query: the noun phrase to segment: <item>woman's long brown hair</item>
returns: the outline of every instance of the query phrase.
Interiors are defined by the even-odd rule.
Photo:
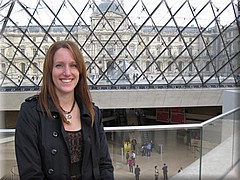
[[[48,100],[50,97],[52,101],[56,107],[59,112],[61,112],[61,109],[58,97],[57,97],[55,89],[55,86],[52,79],[53,61],[54,56],[57,50],[61,48],[67,48],[72,54],[74,59],[75,59],[79,73],[79,80],[75,88],[75,95],[79,96],[82,102],[86,107],[90,113],[92,121],[92,125],[93,125],[94,119],[94,108],[92,103],[92,99],[90,94],[87,82],[87,75],[86,68],[83,56],[77,44],[71,41],[65,40],[63,41],[58,41],[52,44],[49,49],[45,57],[44,65],[43,70],[43,77],[42,86],[40,94],[40,102],[43,109],[47,112],[48,116],[51,116],[50,108],[49,107]],[[61,117],[66,123],[66,119],[62,112]]]

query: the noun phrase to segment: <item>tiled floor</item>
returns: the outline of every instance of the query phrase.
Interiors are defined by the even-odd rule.
[[[194,153],[184,144],[178,142],[177,146],[174,142],[171,146],[170,142],[168,145],[163,147],[163,151],[160,155],[157,149],[153,149],[153,150],[150,157],[142,156],[141,154],[140,147],[138,147],[136,159],[136,164],[138,164],[141,170],[141,173],[140,178],[146,180],[150,179],[154,179],[154,166],[157,165],[160,173],[159,178],[160,180],[162,176],[162,172],[161,169],[164,163],[168,164],[169,177],[170,177],[177,173],[178,169],[181,167],[185,168],[185,166],[190,164],[195,161]],[[114,153],[114,155],[112,155],[115,166],[115,174],[116,180],[128,180],[135,179],[135,175],[129,171],[129,168],[127,164],[126,166],[126,161],[124,156],[121,156],[121,153]],[[115,145],[114,146],[114,147],[119,149],[119,150],[113,150],[116,152],[120,152],[120,151],[120,147]],[[132,134],[132,136],[139,137],[141,137],[137,134]],[[112,149],[111,145],[110,147],[110,151]],[[139,132],[134,132],[137,133]]]
[[[141,179],[147,180],[148,179],[153,179],[154,171],[154,165],[159,165],[160,177],[161,180],[161,173],[160,169],[164,162],[168,165],[169,169],[169,177],[176,173],[180,166],[185,167],[185,162],[181,160],[182,161],[175,161],[177,158],[177,156],[186,156],[185,161],[194,161],[194,156],[188,148],[184,146],[179,146],[179,150],[177,154],[168,149],[164,149],[164,153],[160,154],[154,149],[150,157],[145,157],[147,156],[142,157],[141,154],[137,154],[136,159],[136,164],[138,164],[141,169]],[[16,164],[13,146],[13,142],[9,142],[7,143],[1,144],[1,161],[4,161],[5,163],[1,168],[2,174],[4,171],[5,177],[4,179],[12,178],[17,179],[19,178],[11,172],[13,171],[17,174]],[[119,153],[114,153],[112,156],[115,169],[115,180],[128,180],[135,179],[134,173],[130,173],[128,165],[126,163],[125,158],[121,156],[121,150],[114,149],[114,151]],[[112,146],[110,146],[110,151],[112,151]]]

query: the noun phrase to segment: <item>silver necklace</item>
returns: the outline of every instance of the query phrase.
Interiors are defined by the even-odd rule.
[[[70,113],[72,112],[75,105],[75,100],[73,103],[70,111],[68,111],[64,110],[60,105],[61,110],[64,112],[66,119],[68,123],[71,123],[72,115]]]

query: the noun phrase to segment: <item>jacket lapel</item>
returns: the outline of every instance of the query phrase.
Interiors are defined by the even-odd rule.
[[[85,163],[89,161],[90,154],[91,150],[90,130],[92,122],[90,114],[86,107],[81,101],[79,97],[77,95],[76,100],[77,101],[79,108],[80,106],[81,123],[82,128],[83,144],[83,162],[82,166],[84,170],[85,164]]]

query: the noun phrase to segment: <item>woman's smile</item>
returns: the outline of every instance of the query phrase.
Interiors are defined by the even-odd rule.
[[[62,79],[60,80],[64,83],[68,83],[72,82],[72,79]]]

